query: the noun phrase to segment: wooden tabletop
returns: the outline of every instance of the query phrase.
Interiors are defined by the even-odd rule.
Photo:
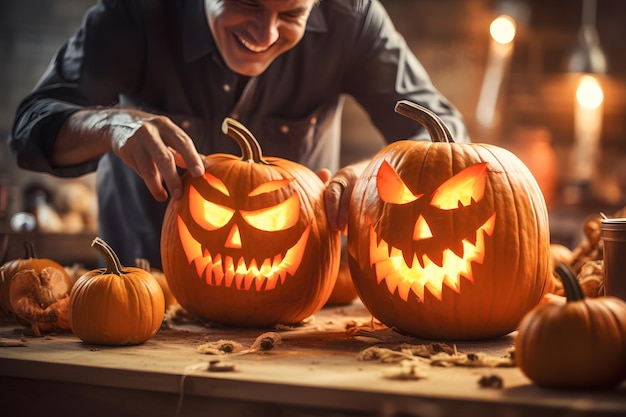
[[[65,415],[120,416],[188,416],[203,415],[282,416],[392,416],[499,415],[504,416],[541,415],[626,415],[626,383],[614,390],[596,392],[548,390],[532,384],[510,360],[514,334],[496,340],[458,343],[419,340],[400,335],[375,322],[359,302],[349,306],[324,308],[299,328],[237,329],[177,320],[162,328],[154,338],[138,346],[112,347],[88,345],[70,333],[35,337],[29,329],[8,318],[0,319],[0,341],[9,346],[0,347],[0,411],[9,410],[15,415],[27,416],[58,411]],[[431,356],[415,356],[408,352],[434,349]],[[224,353],[215,346],[235,348],[235,353]],[[442,350],[455,351],[456,355],[436,352]]]

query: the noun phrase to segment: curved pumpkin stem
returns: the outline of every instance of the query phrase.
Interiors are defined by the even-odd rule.
[[[25,250],[25,258],[23,259],[33,259],[37,258],[37,256],[35,252],[34,245],[32,241],[24,241],[23,243]]]
[[[96,248],[100,253],[104,260],[106,264],[106,271],[103,272],[103,274],[114,274],[119,276],[123,274],[124,270],[118,257],[111,247],[102,239],[97,236],[92,242],[91,246]]]
[[[222,131],[236,141],[239,145],[242,151],[242,161],[251,161],[257,163],[267,164],[267,162],[263,160],[261,148],[259,143],[251,132],[242,124],[238,121],[229,117],[226,117],[222,125]]]
[[[581,288],[577,278],[572,268],[563,262],[559,262],[554,269],[559,276],[563,284],[567,301],[567,302],[584,300],[585,296]]]
[[[442,142],[455,143],[451,133],[441,118],[427,108],[406,100],[401,100],[396,103],[395,112],[416,121],[424,126],[431,137],[432,142]]]

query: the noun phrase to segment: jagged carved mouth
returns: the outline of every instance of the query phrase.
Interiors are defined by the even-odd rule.
[[[443,284],[457,292],[460,292],[460,281],[462,276],[473,284],[472,262],[482,264],[484,260],[485,244],[485,235],[491,236],[494,230],[496,214],[495,213],[476,230],[475,244],[463,239],[463,256],[459,256],[449,249],[445,249],[441,265],[436,264],[427,255],[423,255],[421,264],[415,255],[410,268],[405,261],[401,250],[389,245],[386,241],[381,239],[379,243],[377,234],[373,228],[370,229],[370,265],[375,267],[376,277],[379,284],[384,280],[390,293],[393,294],[397,291],[400,298],[407,302],[411,291],[423,302],[426,289],[440,301],[442,297]]]
[[[234,258],[228,255],[212,254],[197,241],[193,238],[183,220],[178,215],[178,223],[179,235],[188,263],[195,267],[198,277],[204,278],[207,285],[229,287],[233,286],[239,290],[247,290],[254,289],[258,291],[274,289],[285,282],[287,275],[294,276],[300,265],[307,243],[311,226],[307,227],[296,244],[287,250],[284,255],[278,254],[272,258],[268,258],[258,261],[254,259],[247,261],[242,257]]]

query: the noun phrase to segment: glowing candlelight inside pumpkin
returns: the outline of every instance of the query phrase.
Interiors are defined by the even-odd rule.
[[[599,143],[602,127],[603,104],[604,96],[603,91],[596,78],[591,75],[582,76],[578,86],[576,94],[575,117],[575,143],[573,157],[573,161],[575,169],[573,173],[574,179],[579,180],[586,181],[591,179],[598,157]]]
[[[493,20],[490,26],[490,32],[491,38],[489,56],[483,84],[479,98],[476,115],[478,122],[485,127],[491,127],[494,122],[496,105],[505,71],[507,70],[513,49],[513,43],[516,33],[516,24],[514,19],[507,15],[500,15]]]

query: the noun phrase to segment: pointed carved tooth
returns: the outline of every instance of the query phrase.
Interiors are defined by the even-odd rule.
[[[232,285],[235,274],[234,272],[233,261],[232,257],[228,256],[225,256],[222,263],[223,263],[224,275],[224,283],[226,287],[231,287]]]
[[[272,273],[271,259],[266,259],[265,260],[261,266],[260,270],[260,274],[264,276],[269,277]]]
[[[211,270],[208,267],[205,271],[204,275],[205,277],[205,283],[208,285],[214,285],[213,283]]]
[[[215,283],[215,285],[221,285],[224,276],[222,263],[222,259],[220,254],[219,254],[214,257],[212,268],[211,266],[211,271],[213,275]]]
[[[389,292],[392,294],[394,293],[399,283],[399,281],[403,278],[397,273],[392,273],[386,277],[385,282],[387,286]]]
[[[410,283],[406,280],[405,279],[401,279],[400,281],[399,279],[398,288],[397,286],[399,296],[405,301],[408,301],[408,297],[409,291],[411,287]]]
[[[245,277],[245,275],[237,274],[236,272],[235,277],[235,285],[238,290],[244,289],[242,285]]]
[[[249,290],[251,288],[252,284],[255,280],[255,276],[251,273],[253,272],[249,272],[245,275],[244,280],[244,288],[245,290]]]
[[[272,276],[268,277],[267,276],[266,281],[265,290],[271,290],[275,288],[278,281],[278,277],[275,275]]]
[[[376,263],[375,267],[376,271],[377,283],[379,283],[389,275],[393,273],[398,270],[397,260],[388,259],[378,263]]]
[[[257,266],[257,263],[255,259],[252,259],[248,267],[247,268],[248,271],[254,275],[257,276],[261,275],[259,270]]]
[[[282,261],[282,255],[280,254],[278,254],[273,258],[272,263],[272,268],[273,270],[277,270],[280,269],[280,265]]]
[[[204,257],[196,258],[193,262],[194,265],[196,270],[196,273],[198,277],[202,277],[204,274],[208,266],[210,270],[211,260],[210,256],[208,257]]]
[[[280,279],[280,283],[283,284],[285,283],[286,277],[287,272],[284,270],[282,270],[278,272],[278,274]]]
[[[244,275],[247,274],[248,270],[245,261],[243,257],[240,257],[238,261],[235,269],[235,273]]]
[[[423,282],[417,282],[417,281],[412,284],[411,288],[412,290],[420,301],[421,302],[425,301],[424,300],[424,286]]]
[[[430,280],[426,282],[425,286],[433,296],[434,296],[439,300],[441,301],[442,297],[442,287],[440,282],[436,282],[435,280]]]
[[[267,278],[259,275],[260,276],[257,276],[253,277],[255,285],[255,289],[260,292],[263,288],[264,283],[268,282],[267,281]]]

